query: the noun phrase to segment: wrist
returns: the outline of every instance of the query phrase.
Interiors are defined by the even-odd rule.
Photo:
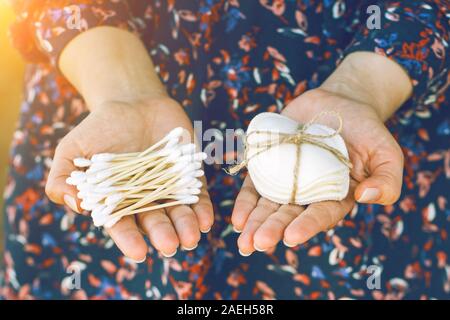
[[[155,94],[151,94],[153,95],[139,96],[122,97],[119,99],[108,99],[102,100],[91,106],[91,113],[98,112],[111,112],[112,109],[120,109],[120,112],[136,112],[140,114],[141,119],[145,122],[151,122],[154,117],[155,112],[159,112],[160,108],[170,109],[172,105],[177,105],[176,101],[175,101],[166,94],[157,95]]]
[[[139,119],[139,122],[143,124],[149,130],[160,127],[160,124],[154,120],[165,116],[166,114],[171,116],[163,121],[167,124],[174,123],[180,124],[183,123],[185,128],[190,128],[190,121],[184,110],[176,100],[166,95],[163,96],[139,98],[135,97],[127,100],[107,100],[93,107],[91,113],[101,115],[117,114],[125,118]]]
[[[336,96],[349,101],[351,101],[358,104],[360,108],[368,111],[372,113],[382,122],[388,119],[390,115],[385,111],[389,108],[384,107],[377,99],[374,94],[364,88],[364,86],[358,83],[352,83],[355,79],[347,79],[343,78],[339,79],[334,78],[332,81],[325,83],[315,90],[321,94],[319,95]],[[347,108],[344,106],[340,106],[340,108]]]
[[[130,81],[130,88],[123,87],[119,90],[110,90],[108,87],[101,91],[92,92],[92,94],[86,93],[85,92],[84,97],[91,111],[113,104],[129,105],[131,107],[137,106],[142,107],[149,108],[154,104],[149,102],[170,99],[167,93],[163,87],[152,88],[150,84],[146,86],[135,85],[131,85],[132,81]]]
[[[139,38],[127,31],[112,27],[103,26],[91,29],[80,34],[70,41],[61,53],[59,61],[60,70],[66,77],[78,90],[86,101],[88,108],[92,111],[97,106],[112,101],[125,102],[129,101],[155,99],[168,96],[156,72],[152,61],[145,47]]]
[[[383,122],[387,120],[410,96],[412,89],[411,81],[405,71],[396,63],[387,58],[374,53],[362,52],[357,52],[347,56],[340,65],[321,86],[321,89],[346,98],[359,102],[372,108]]]

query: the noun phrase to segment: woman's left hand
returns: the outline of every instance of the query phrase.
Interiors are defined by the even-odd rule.
[[[335,226],[351,210],[355,203],[355,198],[362,203],[376,203],[386,205],[394,203],[399,197],[402,183],[403,157],[400,147],[384,125],[379,116],[372,106],[322,89],[314,89],[300,96],[294,100],[284,109],[283,114],[301,123],[306,123],[315,115],[326,110],[336,110],[344,120],[344,126],[341,134],[346,143],[352,164],[350,189],[347,197],[341,201],[327,201],[315,203],[306,207],[295,205],[280,205],[259,196],[250,178],[247,177],[237,198],[232,216],[232,222],[236,231],[243,231],[238,240],[238,246],[241,254],[245,256],[251,254],[254,250],[263,251],[274,248],[281,239],[289,247],[303,243],[321,231],[325,231]],[[332,127],[333,125],[327,122],[323,123]]]

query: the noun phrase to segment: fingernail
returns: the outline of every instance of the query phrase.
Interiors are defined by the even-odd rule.
[[[239,254],[244,257],[247,257],[251,255],[253,253],[247,253],[247,254],[242,252],[239,248]]]
[[[243,231],[241,230],[235,229],[237,228],[233,226],[233,231],[236,233],[240,233]]]
[[[63,198],[66,205],[72,209],[74,211],[78,213],[80,213],[79,209],[78,209],[76,201],[72,196],[68,195],[64,195],[64,198]]]
[[[171,254],[166,254],[163,252],[160,253],[166,258],[170,258],[174,256],[177,252],[177,250],[176,250]]]
[[[196,245],[190,248],[184,247],[182,247],[182,250],[189,251],[191,251],[197,248],[198,246],[198,242]]]
[[[268,249],[260,249],[259,246],[258,248],[256,244],[254,244],[254,249],[259,252],[264,252]]]
[[[296,246],[296,244],[290,244],[284,240],[283,239],[283,244],[287,247],[291,248]]]
[[[147,257],[145,256],[141,261],[135,260],[131,258],[128,258],[135,263],[139,264],[144,262],[145,261]]]
[[[205,234],[210,232],[211,231],[211,227],[208,229],[203,231],[201,230],[202,233],[206,233]]]
[[[380,196],[380,191],[376,188],[366,188],[360,197],[359,196],[358,202],[366,203],[368,202],[372,202],[378,200]]]

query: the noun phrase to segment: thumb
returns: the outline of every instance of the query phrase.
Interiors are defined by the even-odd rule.
[[[45,188],[45,192],[50,200],[58,204],[64,204],[70,207],[75,212],[80,213],[81,211],[79,201],[77,197],[77,188],[66,183],[66,180],[70,175],[72,171],[76,170],[76,168],[73,164],[73,159],[78,155],[73,145],[64,137],[56,148],[53,161],[50,170]]]
[[[376,154],[370,159],[369,166],[370,176],[359,184],[355,190],[355,199],[360,203],[374,203],[384,205],[389,205],[395,203],[398,199],[400,197],[403,177],[403,168],[404,158],[399,146],[388,151],[376,151]]]

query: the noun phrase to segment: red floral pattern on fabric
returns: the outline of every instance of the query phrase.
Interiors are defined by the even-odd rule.
[[[5,206],[6,252],[0,295],[5,298],[138,299],[182,298],[193,299],[311,299],[362,298],[385,299],[450,297],[450,209],[449,205],[450,175],[450,142],[448,38],[448,1],[381,1],[383,17],[381,30],[364,30],[368,1],[316,0],[290,1],[278,0],[124,1],[96,1],[80,6],[84,29],[100,25],[120,26],[138,34],[146,46],[169,93],[183,105],[193,120],[203,120],[204,129],[245,128],[251,118],[263,111],[279,112],[290,100],[307,90],[318,86],[334,69],[343,56],[355,50],[373,51],[390,57],[404,67],[415,84],[415,94],[387,124],[402,147],[406,160],[403,191],[400,200],[392,206],[358,205],[347,218],[333,229],[310,240],[307,244],[293,248],[279,247],[244,258],[237,253],[236,236],[230,225],[230,212],[244,175],[230,178],[217,166],[208,167],[209,189],[215,205],[216,223],[210,234],[204,236],[198,248],[192,252],[179,252],[174,258],[164,259],[151,248],[146,262],[139,265],[124,258],[108,237],[92,225],[89,218],[73,214],[66,208],[52,204],[44,195],[44,185],[56,144],[63,136],[86,116],[87,110],[82,99],[57,71],[54,65],[60,51],[77,32],[66,28],[67,18],[63,6],[41,7],[39,13],[22,11],[29,26],[22,30],[25,35],[30,29],[38,35],[35,41],[48,63],[29,65],[26,76],[26,90],[19,124],[13,140]],[[381,289],[371,290],[366,285],[370,264],[382,267]],[[72,290],[67,286],[68,266],[76,266],[82,270],[81,290]]]

